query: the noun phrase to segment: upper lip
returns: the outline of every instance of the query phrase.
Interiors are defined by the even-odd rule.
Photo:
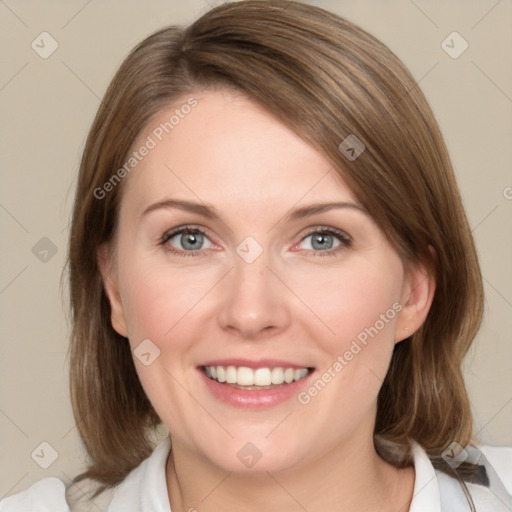
[[[225,366],[246,367],[254,369],[261,368],[270,368],[270,369],[279,367],[284,368],[292,368],[296,369],[307,368],[313,368],[306,364],[300,364],[282,360],[272,359],[265,359],[251,360],[240,358],[232,358],[230,359],[219,359],[208,361],[199,365],[199,367],[216,366]]]

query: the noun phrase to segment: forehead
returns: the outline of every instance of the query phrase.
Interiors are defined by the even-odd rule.
[[[177,196],[215,204],[222,210],[232,208],[234,212],[252,213],[285,205],[289,208],[301,201],[332,200],[355,201],[352,193],[326,158],[282,123],[254,102],[241,94],[221,90],[217,91],[198,91],[163,110],[152,120],[135,141],[132,150],[136,151],[144,146],[151,147],[128,177],[123,200],[140,212],[148,203],[160,200],[166,196]]]

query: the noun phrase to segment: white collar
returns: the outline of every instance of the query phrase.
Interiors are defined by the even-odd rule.
[[[171,439],[167,438],[156,447],[151,456],[134,469],[117,488],[107,512],[142,512],[146,511],[159,512],[171,512],[166,480],[166,463],[171,447]],[[412,442],[412,452],[415,471],[415,480],[412,503],[408,512],[441,512],[441,499],[438,475],[424,449],[417,442]],[[458,484],[455,480],[448,477],[446,480],[450,488],[449,493],[453,492]],[[460,510],[465,510],[463,502]]]
[[[170,451],[171,445],[171,439],[167,438],[156,447],[151,456],[144,461],[132,471],[129,474],[117,488],[112,501],[107,512],[142,512],[146,511],[157,512],[171,512],[166,480],[166,461]]]
[[[411,446],[415,471],[415,480],[413,494],[413,498],[408,512],[441,512],[440,492],[436,472],[424,449],[417,443],[413,441]]]

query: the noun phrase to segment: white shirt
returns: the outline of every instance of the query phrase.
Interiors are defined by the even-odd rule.
[[[71,490],[60,479],[53,477],[41,479],[26,490],[0,500],[0,512],[75,512],[103,510],[107,512],[171,512],[167,489],[165,472],[166,460],[171,447],[171,442],[169,438],[160,443],[151,455],[136,468],[116,487],[99,496],[94,501],[84,499],[78,482],[78,496],[82,495],[82,500],[72,500],[72,506],[66,499],[66,492]],[[415,481],[413,497],[409,512],[465,512],[471,510],[460,484],[456,479],[435,470],[426,453],[417,443],[412,443],[415,472]],[[484,455],[490,486],[467,483],[467,487],[475,503],[477,512],[512,512],[512,447],[503,448],[484,446],[474,452]]]

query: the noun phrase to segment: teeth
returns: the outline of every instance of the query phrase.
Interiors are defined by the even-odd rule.
[[[294,379],[294,369],[290,368],[289,368],[284,371],[284,379],[286,383],[291,383]]]
[[[275,368],[273,369],[272,370],[272,374],[271,378],[272,384],[282,384],[284,381],[284,370],[281,368]],[[307,374],[307,369],[306,372]]]
[[[236,383],[239,385],[252,386],[254,383],[254,373],[252,369],[245,367],[240,367],[236,370],[236,379],[234,383]]]
[[[225,373],[226,383],[231,384],[236,384],[237,380],[237,372],[236,367],[232,366],[228,366],[226,369]]]
[[[266,367],[254,369],[248,367],[222,366],[207,366],[204,371],[208,377],[221,383],[235,384],[241,386],[266,386],[282,384],[300,380],[309,374],[307,368],[298,369],[277,367],[271,369]]]
[[[254,384],[260,386],[267,386],[271,384],[272,382],[272,371],[268,368],[258,368],[253,372],[254,376]]]

